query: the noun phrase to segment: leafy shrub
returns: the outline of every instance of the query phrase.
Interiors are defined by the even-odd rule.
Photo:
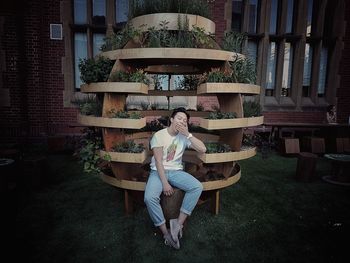
[[[231,76],[224,72],[223,72],[218,69],[214,69],[206,75],[206,82],[211,83],[221,83],[232,82]]]
[[[131,24],[127,24],[122,30],[109,36],[104,38],[104,43],[101,47],[100,50],[104,52],[112,50],[121,49],[126,45],[129,40],[138,37],[138,38],[142,36],[141,30],[133,28]]]
[[[126,111],[117,111],[114,109],[113,109],[108,112],[108,116],[111,118],[117,118],[134,119],[140,119],[141,117],[141,115],[139,113],[135,112],[129,113]]]
[[[233,119],[237,117],[237,114],[234,112],[223,112],[218,111],[214,112],[211,112],[208,117],[208,119],[214,119],[212,120],[219,119]]]
[[[103,161],[110,161],[110,157],[108,154],[100,158],[98,152],[102,147],[102,137],[99,131],[94,128],[87,128],[83,130],[83,135],[79,141],[79,145],[76,150],[75,154],[79,157],[80,162],[83,163],[83,168],[84,172],[89,173],[99,173],[101,168],[103,165]]]
[[[248,35],[237,32],[232,31],[224,34],[224,36],[222,40],[222,49],[225,50],[229,51],[234,52],[242,53],[242,47],[244,43],[244,42],[247,38],[247,36]]]
[[[78,106],[81,114],[86,115],[101,116],[102,114],[102,103],[98,100],[96,96],[92,95],[87,95],[89,96],[84,96],[84,97],[80,99],[76,99],[72,101],[73,104]]]
[[[112,151],[118,152],[137,153],[141,153],[145,148],[143,144],[136,144],[134,141],[130,140],[129,141],[123,142],[116,144],[112,147]]]
[[[79,67],[81,75],[81,79],[84,83],[103,82],[107,81],[108,78],[113,65],[115,63],[107,58],[102,57],[98,57],[96,60],[91,58],[92,59],[80,59],[79,63]]]
[[[211,153],[221,153],[230,152],[232,151],[230,146],[226,144],[215,142],[205,142],[206,149],[207,149],[206,153],[210,154]]]
[[[256,69],[255,65],[250,59],[246,58],[245,59],[241,58],[238,58],[232,62],[230,62],[230,66],[232,70],[231,79],[232,82],[237,83],[244,83],[255,84],[256,82]]]
[[[252,117],[261,116],[261,107],[259,103],[254,101],[244,101],[243,103],[243,107],[244,117]]]
[[[198,15],[208,18],[210,18],[210,10],[208,2],[204,0],[194,0],[190,1],[184,0],[149,0],[145,1],[141,0],[131,0],[129,8],[129,18],[131,18],[147,14],[158,13],[184,13]]]
[[[247,83],[252,84],[256,83],[256,75],[255,64],[251,60],[237,57],[235,60],[229,63],[230,67],[230,72],[226,71],[224,72],[217,68],[212,69],[209,73],[205,73],[203,76],[203,82],[212,83]]]
[[[176,88],[182,90],[196,90],[199,85],[201,80],[200,77],[201,76],[193,75],[184,75],[184,78],[182,79],[178,82],[176,82]]]
[[[163,124],[160,119],[157,119],[153,120],[149,122],[147,122],[145,127],[140,130],[142,131],[151,131],[153,132],[158,131],[166,127],[167,126]]]
[[[147,85],[151,84],[150,83],[150,81],[147,77],[147,75],[143,70],[139,69],[134,72],[131,72],[117,71],[111,74],[110,79],[110,81],[115,82],[132,82],[143,83]]]

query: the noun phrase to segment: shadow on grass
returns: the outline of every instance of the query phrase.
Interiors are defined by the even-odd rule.
[[[209,213],[206,204],[197,207],[187,223],[179,252],[164,246],[160,233],[153,227],[145,207],[139,205],[133,215],[125,216],[123,212],[123,191],[106,184],[96,175],[84,174],[78,161],[68,155],[52,155],[48,157],[48,183],[42,188],[36,191],[17,193],[18,206],[15,224],[8,226],[8,243],[13,252],[11,258],[28,262],[194,262],[350,262],[340,257],[348,256],[346,249],[347,245],[341,241],[349,239],[350,207],[349,188],[328,184],[319,179],[309,183],[295,182],[294,177],[296,166],[296,158],[286,158],[273,153],[265,160],[259,155],[240,162],[243,177],[236,184],[221,191],[220,212],[216,217]],[[329,172],[330,164],[320,157],[316,171],[319,178]]]

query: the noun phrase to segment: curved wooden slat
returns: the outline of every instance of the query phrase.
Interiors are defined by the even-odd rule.
[[[114,60],[118,59],[123,60],[146,60],[148,59],[157,60],[159,64],[169,64],[173,63],[172,60],[197,60],[202,61],[209,60],[225,62],[228,61],[233,61],[238,58],[244,58],[245,56],[241,54],[222,50],[210,49],[184,48],[133,48],[129,49],[121,49],[109,51],[101,53],[101,56]]]
[[[85,84],[81,85],[81,92],[86,93],[129,93],[144,94],[148,94],[148,87],[147,85],[142,83],[126,82],[97,82],[99,83],[95,83]]]
[[[146,126],[146,119],[145,117],[138,119],[133,119],[113,118],[101,117],[87,116],[79,114],[77,117],[77,122],[83,125],[88,126],[102,127],[115,128],[137,129],[140,129]]]
[[[168,22],[167,27],[168,30],[178,30],[179,18],[183,21],[187,18],[188,22],[189,30],[192,30],[193,26],[199,27],[203,29],[206,33],[215,34],[215,23],[207,18],[197,15],[186,14],[176,13],[158,13],[156,14],[149,14],[140,16],[133,18],[130,22],[133,27],[138,29],[142,32],[147,31],[149,27],[153,27],[157,30],[161,29],[160,24],[163,20],[164,21]]]
[[[119,188],[130,190],[140,191],[144,191],[145,189],[146,184],[145,182],[141,182],[128,180],[119,180],[116,178],[101,173],[100,175],[103,181],[109,184]],[[221,189],[229,186],[235,183],[239,180],[241,176],[241,171],[239,167],[239,171],[235,174],[226,179],[211,181],[206,182],[202,182],[203,187],[203,191],[207,191]]]
[[[115,162],[134,163],[144,163],[148,156],[147,150],[140,153],[133,153],[113,152],[109,152],[101,150],[100,151],[99,153],[102,158],[106,155],[108,155],[111,157],[111,161]]]
[[[260,90],[261,90],[260,86],[252,84],[238,83],[202,83],[197,89],[197,94],[227,93],[231,93],[252,94],[260,94]]]
[[[209,153],[199,154],[198,157],[205,163],[217,163],[235,161],[241,160],[245,159],[250,158],[256,155],[256,147],[252,147],[252,148],[245,149],[237,152],[214,153],[208,154]]]
[[[237,128],[250,127],[259,125],[263,124],[264,116],[260,116],[258,117],[241,118],[231,119],[221,119],[215,120],[200,118],[200,124],[199,126],[208,130],[228,129]]]

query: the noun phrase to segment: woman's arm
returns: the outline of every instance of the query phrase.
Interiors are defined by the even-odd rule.
[[[156,147],[154,148],[153,149],[153,154],[155,159],[155,163],[157,170],[159,176],[163,186],[163,193],[167,196],[171,196],[174,192],[173,188],[172,188],[167,179],[165,175],[165,170],[163,164],[163,147]]]

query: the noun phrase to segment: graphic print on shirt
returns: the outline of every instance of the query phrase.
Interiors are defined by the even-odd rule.
[[[166,161],[170,161],[173,160],[176,152],[177,144],[176,140],[174,139],[172,143],[167,149]]]

